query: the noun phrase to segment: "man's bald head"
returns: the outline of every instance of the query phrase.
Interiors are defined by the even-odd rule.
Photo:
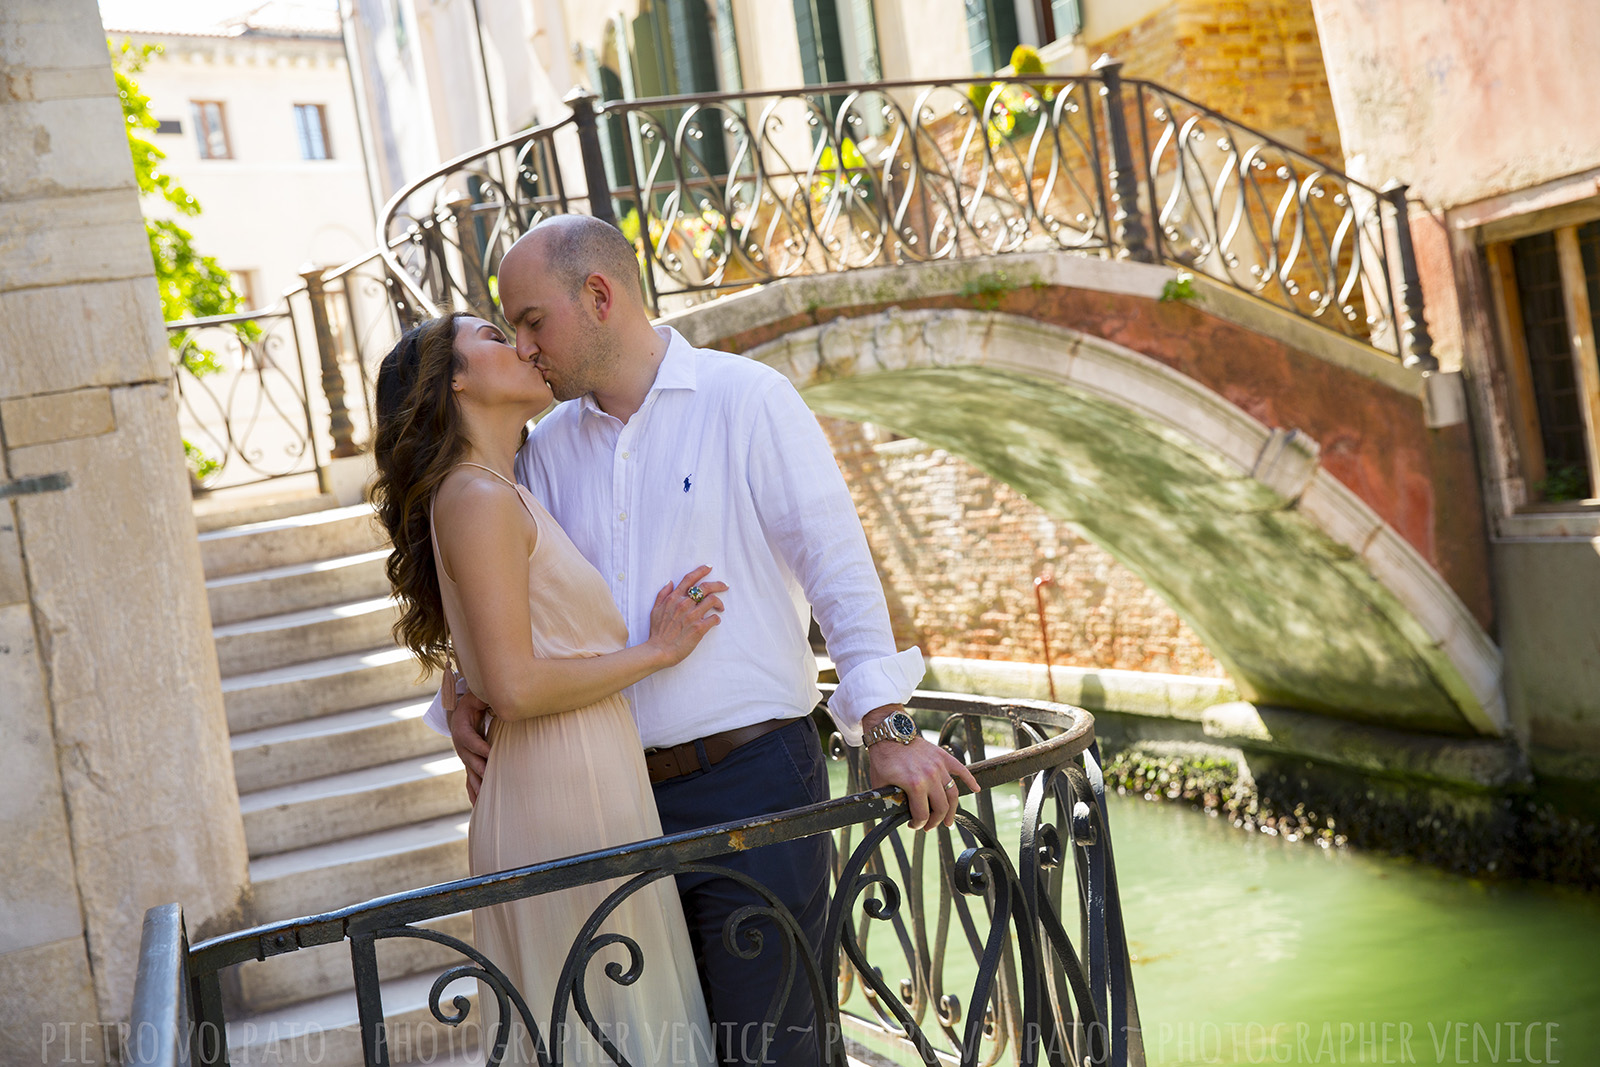
[[[526,269],[547,271],[565,295],[576,298],[592,274],[603,274],[622,294],[643,306],[643,299],[635,248],[615,226],[588,215],[570,214],[553,216],[539,223],[515,242],[502,261],[502,275]]]
[[[588,393],[604,394],[626,379],[639,360],[652,360],[658,341],[644,303],[635,249],[614,226],[585,215],[564,215],[545,220],[513,244],[501,261],[498,277],[498,296],[504,316],[514,331],[517,353],[540,369],[558,399],[566,400]]]

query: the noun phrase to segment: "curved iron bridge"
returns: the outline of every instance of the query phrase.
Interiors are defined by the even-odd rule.
[[[366,1064],[381,1067],[390,1063],[376,957],[378,941],[418,937],[449,946],[463,959],[433,982],[428,1009],[441,1025],[460,1028],[474,1008],[464,995],[442,1004],[449,983],[475,977],[495,1000],[497,1024],[484,1042],[490,1067],[500,1063],[517,1028],[542,1067],[561,1065],[564,1045],[546,1038],[577,1025],[593,1036],[608,1063],[628,1065],[589,1008],[590,990],[605,982],[626,987],[648,963],[627,932],[598,932],[621,901],[662,878],[717,868],[719,855],[820,834],[838,834],[826,945],[808,945],[793,916],[758,884],[769,905],[731,915],[723,937],[747,956],[780,952],[789,972],[768,1013],[769,1031],[790,996],[803,996],[818,1006],[823,1066],[846,1067],[846,1034],[898,1048],[903,1062],[971,1067],[1001,1063],[1063,1067],[1143,1067],[1144,1057],[1091,715],[1075,706],[919,693],[911,701],[923,722],[940,721],[939,741],[968,763],[984,791],[966,800],[953,829],[910,832],[904,796],[897,788],[867,790],[859,751],[834,742],[834,756],[848,760],[851,795],[821,804],[388,896],[315,916],[273,923],[188,946],[179,904],[154,907],[146,915],[132,1021],[136,1062],[162,1065],[227,1063],[222,972],[229,967],[335,942],[349,942]],[[611,879],[621,884],[594,912],[565,955],[553,1004],[530,1005],[497,962],[466,943],[419,925],[433,918]],[[1012,840],[1002,840],[993,790],[1016,783],[1021,789],[1021,826]],[[756,911],[780,931],[777,945],[740,935]],[[618,944],[628,950],[628,964],[590,968],[600,950]],[[988,757],[997,736],[1012,745]]]
[[[1403,186],[1376,188],[1156,83],[1120,79],[1120,64],[1103,60],[1092,75],[844,84],[604,102],[580,90],[567,98],[573,113],[556,124],[526,130],[451,161],[397,193],[382,213],[377,234],[403,320],[457,307],[495,318],[495,284],[500,259],[515,239],[546,216],[583,211],[618,224],[638,249],[647,297],[657,313],[723,292],[797,275],[1027,251],[1056,250],[1170,263],[1234,287],[1425,370],[1437,369],[1423,317]]]

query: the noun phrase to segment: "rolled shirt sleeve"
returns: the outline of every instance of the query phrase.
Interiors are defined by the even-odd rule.
[[[440,692],[436,691],[429,707],[423,717],[423,722],[436,732],[446,736],[451,736],[446,712],[443,706]],[[465,693],[468,687],[464,678],[457,676],[457,694]]]
[[[787,379],[776,378],[760,398],[751,433],[748,476],[757,512],[771,543],[800,584],[815,615],[841,680],[828,706],[844,740],[855,747],[862,743],[862,717],[878,707],[906,702],[925,674],[920,649],[896,650],[880,580],[853,501],[817,419]]]

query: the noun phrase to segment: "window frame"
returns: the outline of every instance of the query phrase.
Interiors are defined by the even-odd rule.
[[[229,269],[230,282],[241,299],[244,310],[257,310],[258,306],[256,302],[256,270],[252,268]]]
[[[321,103],[292,103],[296,126],[296,137],[301,153],[301,160],[305,162],[322,162],[334,160],[328,124],[326,105]],[[317,118],[320,141],[323,156],[309,156],[305,154],[306,144],[301,124],[302,111],[314,109]]]
[[[1586,205],[1560,212],[1538,213],[1482,230],[1482,248],[1506,384],[1507,416],[1518,455],[1518,469],[1524,485],[1522,510],[1539,511],[1600,508],[1600,367],[1588,283],[1578,239],[1579,226],[1592,219],[1593,206]],[[1535,498],[1534,487],[1548,478],[1548,468],[1517,279],[1512,258],[1512,245],[1519,239],[1553,232],[1558,257],[1568,344],[1583,425],[1590,493],[1587,499],[1548,501]]]
[[[232,148],[227,118],[226,102],[220,100],[190,99],[191,115],[195,123],[195,130],[200,160],[231,160],[235,158]],[[211,152],[209,129],[205,109],[208,105],[216,107],[217,127],[221,134],[223,154],[218,155]]]

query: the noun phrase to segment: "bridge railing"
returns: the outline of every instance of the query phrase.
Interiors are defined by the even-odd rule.
[[[638,249],[651,309],[661,312],[742,287],[798,275],[1050,249],[1173,264],[1207,276],[1426,370],[1435,366],[1423,319],[1403,188],[1375,189],[1284,143],[1152,82],[1121,80],[1119,64],[1103,60],[1091,74],[842,84],[602,102],[582,91],[568,97],[573,114],[555,125],[528,130],[452,161],[393,197],[378,228],[389,266],[419,314],[455,306],[493,317],[499,259],[519,234],[546,215],[580,210],[617,223]]]
[[[560,1062],[560,1044],[547,1039],[578,1027],[599,1039],[604,1027],[586,1009],[599,982],[626,988],[640,969],[662,965],[643,956],[628,930],[599,932],[620,901],[663,878],[717,868],[720,855],[821,834],[836,835],[826,944],[809,945],[792,915],[763,885],[751,885],[769,904],[730,915],[723,940],[747,959],[772,952],[787,962],[786,994],[816,1005],[823,1065],[845,1067],[847,1037],[905,1063],[1143,1065],[1144,1058],[1091,715],[1068,705],[917,693],[910,703],[925,726],[938,725],[940,742],[969,764],[983,791],[965,798],[954,828],[921,833],[904,830],[909,814],[899,789],[868,789],[859,750],[834,744],[835,757],[848,760],[850,795],[825,803],[388,896],[310,917],[276,922],[188,946],[176,904],[148,911],[126,1062],[164,1067],[228,1062],[224,975],[233,966],[268,966],[279,956],[320,945],[348,942],[365,1064],[382,1067],[391,1061],[376,955],[378,941],[424,937],[460,955],[430,986],[429,1011],[453,1035],[480,1011],[459,983],[474,977],[495,1001],[497,1023],[480,1039],[492,1066],[505,1054],[514,1027],[544,1065]],[[563,959],[549,963],[558,978],[552,1004],[529,1004],[501,965],[474,947],[422,924],[463,911],[604,881],[620,886],[591,915]],[[598,949],[619,944],[630,954],[628,967],[596,959]],[[750,920],[763,916],[771,923],[766,937],[751,937]],[[781,997],[770,1007],[765,1034],[784,1010]],[[609,1049],[600,1062],[627,1063],[620,1052]]]

